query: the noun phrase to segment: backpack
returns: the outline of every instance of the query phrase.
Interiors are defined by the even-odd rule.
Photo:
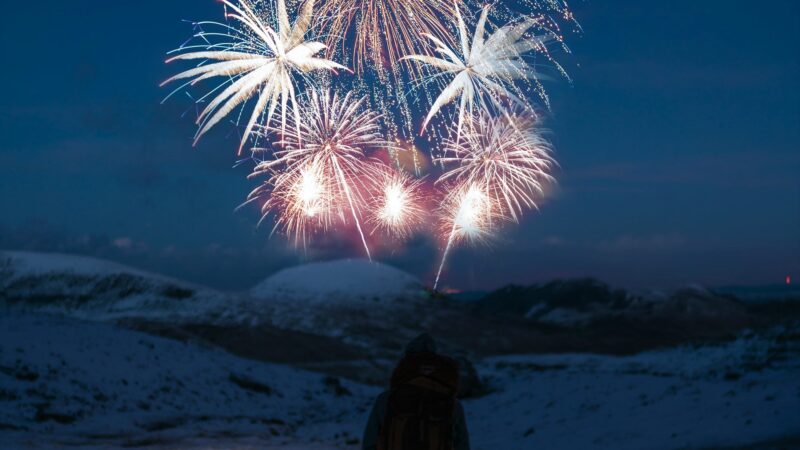
[[[459,377],[457,363],[452,359],[432,353],[415,353],[404,357],[393,372],[385,417],[378,441],[378,450],[452,450],[454,446],[454,426]]]

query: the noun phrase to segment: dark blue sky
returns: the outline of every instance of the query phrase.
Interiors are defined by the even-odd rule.
[[[549,122],[561,167],[559,192],[539,212],[528,216],[489,248],[457,250],[446,274],[446,284],[469,289],[587,275],[625,286],[669,287],[694,282],[714,285],[776,283],[791,274],[800,277],[800,1],[773,1],[763,6],[740,0],[679,0],[656,2],[619,0],[574,2],[573,6],[585,32],[569,39],[575,56],[564,60],[575,82],[550,84],[554,112]],[[193,121],[179,116],[191,105],[186,98],[159,105],[166,92],[157,85],[177,68],[163,65],[164,53],[184,41],[192,29],[180,20],[219,19],[221,6],[212,0],[114,2],[45,0],[8,6],[0,37],[5,52],[0,103],[0,248],[75,252],[113,259],[222,288],[243,289],[277,269],[304,260],[358,255],[357,250],[330,245],[305,256],[289,249],[280,238],[267,239],[269,228],[255,229],[256,211],[232,212],[254,185],[245,179],[249,167],[233,168],[237,138],[230,127],[219,126],[196,149],[192,149]],[[439,251],[423,238],[399,253],[379,257],[429,280]]]

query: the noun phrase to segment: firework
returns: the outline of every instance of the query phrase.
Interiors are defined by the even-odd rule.
[[[516,86],[516,82],[539,83],[542,77],[523,56],[532,52],[548,54],[546,44],[556,35],[545,27],[536,27],[544,23],[544,17],[526,17],[519,22],[506,25],[485,38],[488,15],[491,7],[487,5],[483,9],[470,43],[465,22],[457,5],[455,9],[460,42],[460,51],[455,50],[445,42],[435,36],[427,34],[427,38],[436,46],[436,51],[443,56],[411,55],[402,58],[415,61],[442,73],[425,79],[429,81],[440,79],[442,75],[451,75],[452,79],[444,88],[433,104],[422,125],[422,134],[432,118],[444,107],[459,98],[457,134],[461,133],[463,121],[478,109],[488,112],[504,110],[505,103],[510,101],[524,108],[530,108],[523,91]],[[532,28],[545,29],[544,35],[527,36]]]
[[[447,237],[446,243],[434,284],[434,291],[438,286],[442,272],[452,247],[461,241],[479,242],[487,239],[490,235],[493,217],[496,212],[493,208],[493,204],[482,187],[475,184],[461,184],[452,187],[446,195],[441,211],[444,217],[443,228],[444,233]]]
[[[338,42],[342,43],[342,53],[349,52],[343,45],[352,42],[352,60],[355,71],[361,75],[367,66],[390,67],[396,66],[398,62],[403,56],[425,50],[423,33],[445,38],[449,35],[448,25],[446,19],[452,16],[453,0],[326,0],[320,8],[320,16],[324,18],[324,27],[329,33],[327,41],[329,51],[334,51]]]
[[[288,235],[293,238],[296,246],[307,247],[312,234],[318,231],[325,232],[332,224],[333,216],[329,213],[332,209],[331,186],[325,184],[330,180],[325,178],[320,166],[315,164],[310,164],[302,166],[297,166],[293,170],[272,175],[260,186],[250,193],[248,200],[245,204],[261,199],[266,199],[263,203],[261,209],[263,215],[260,223],[273,213],[276,218],[273,232],[280,228]],[[261,167],[254,173],[262,176],[265,172]]]
[[[424,75],[422,69],[416,64],[400,62],[403,56],[414,54],[429,54],[431,50],[424,33],[436,36],[446,42],[451,42],[450,20],[453,16],[454,5],[453,0],[326,0],[321,4],[317,29],[324,33],[328,58],[335,58],[352,67],[358,76],[351,87],[370,96],[371,108],[382,113],[387,139],[407,138],[415,135],[415,98],[409,96],[409,81]],[[392,152],[394,163],[398,163],[398,153]]]
[[[172,53],[168,61],[192,61],[199,64],[164,81],[184,83],[167,96],[209,79],[220,81],[195,102],[204,105],[198,114],[194,144],[228,115],[244,127],[238,153],[249,143],[256,166],[251,177],[266,177],[263,183],[251,192],[246,203],[261,202],[261,222],[274,216],[274,228],[305,247],[314,235],[341,228],[357,232],[368,258],[372,257],[363,226],[369,225],[372,233],[402,241],[434,221],[444,249],[435,282],[437,288],[449,254],[458,244],[488,241],[503,224],[519,222],[524,212],[536,208],[546,186],[553,181],[551,147],[540,131],[540,122],[532,103],[538,95],[543,111],[550,107],[539,70],[544,65],[569,78],[550,52],[553,44],[568,52],[559,24],[563,21],[577,24],[565,0],[524,0],[487,5],[481,0],[289,0],[298,10],[292,25],[285,0],[223,0],[226,23],[199,22],[192,40]],[[431,157],[422,156],[415,146],[417,104],[424,109],[420,136],[430,127]],[[428,193],[439,195],[435,221],[428,220]],[[437,167],[443,171],[430,187],[417,177]],[[347,80],[331,76],[351,64],[356,76]],[[446,126],[431,121],[438,116],[453,120]],[[519,9],[536,10],[540,15],[518,15]],[[346,84],[342,91],[332,90],[333,81]],[[461,12],[481,3],[473,15]],[[409,82],[415,82],[415,89],[405,90]]]
[[[421,226],[425,213],[421,188],[422,180],[413,179],[406,174],[397,170],[387,168],[383,172],[377,185],[371,203],[372,214],[370,220],[376,228],[385,231],[400,240],[406,239],[412,235],[414,231]]]
[[[249,0],[222,0],[223,4],[232,11],[225,16],[235,20],[239,28],[219,23],[205,22],[222,29],[214,32],[201,31],[194,36],[203,43],[181,47],[176,50],[178,54],[170,58],[167,62],[179,60],[203,60],[198,67],[180,73],[165,81],[162,85],[178,80],[192,79],[177,90],[214,77],[225,77],[225,81],[199,100],[202,101],[222,89],[207,105],[198,116],[197,123],[199,127],[194,140],[195,144],[213,126],[259,91],[258,98],[246,126],[239,148],[240,154],[257,122],[266,114],[265,123],[269,123],[279,103],[281,107],[282,124],[285,128],[288,105],[290,101],[295,112],[295,121],[299,122],[295,98],[295,76],[321,70],[347,69],[338,63],[314,56],[326,48],[324,43],[304,41],[304,37],[312,19],[314,0],[307,1],[298,14],[294,26],[290,26],[285,0],[277,0],[277,32],[268,24],[269,20],[256,12]],[[225,40],[221,42],[210,41],[221,36]]]
[[[306,241],[306,232],[315,226],[326,228],[335,223],[353,221],[360,236],[367,256],[371,257],[361,223],[361,218],[369,208],[368,194],[373,180],[378,179],[382,165],[378,160],[367,158],[367,151],[391,147],[381,135],[378,123],[380,117],[377,113],[364,109],[366,98],[354,100],[350,93],[343,96],[328,90],[312,92],[305,103],[299,109],[303,113],[298,123],[290,116],[287,128],[271,125],[259,129],[262,134],[282,136],[275,144],[274,158],[260,163],[254,171],[254,175],[268,175],[272,196],[265,205],[264,213],[279,211],[277,223],[298,240]],[[266,187],[253,192],[257,195],[265,194]]]
[[[448,186],[450,192],[444,205],[446,244],[434,287],[438,284],[447,257],[453,245],[464,239],[475,241],[485,239],[500,222],[508,220],[517,222],[524,209],[537,207],[537,197],[543,196],[543,185],[554,181],[549,172],[554,164],[550,144],[540,135],[538,119],[532,113],[512,111],[503,116],[493,117],[483,113],[470,117],[470,123],[463,135],[456,139],[448,139],[445,143],[445,156],[439,159],[444,166],[455,165],[441,176],[436,182]]]
[[[438,183],[451,181],[459,185],[479,185],[502,216],[518,221],[519,215],[527,208],[536,208],[536,197],[543,195],[543,185],[553,181],[550,171],[554,163],[549,142],[541,136],[539,119],[533,113],[512,111],[500,117],[492,117],[482,113],[469,119],[467,130],[459,139],[446,139],[444,145],[445,155],[437,160],[444,166],[454,166],[439,178]]]

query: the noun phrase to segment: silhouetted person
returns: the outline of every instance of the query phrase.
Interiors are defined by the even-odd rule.
[[[376,399],[364,433],[363,450],[469,450],[469,441],[463,409],[457,398],[459,378],[458,365],[453,359],[438,354],[434,340],[427,334],[422,334],[408,344],[404,355],[393,372],[389,390],[384,392]]]

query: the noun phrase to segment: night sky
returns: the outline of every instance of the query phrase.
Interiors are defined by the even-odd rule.
[[[489,247],[456,250],[443,283],[461,289],[487,289],[510,283],[530,283],[560,277],[594,276],[616,285],[632,287],[673,287],[696,282],[711,285],[782,283],[788,274],[800,278],[800,2],[792,0],[761,2],[732,0],[608,1],[572,1],[584,33],[568,36],[573,55],[561,58],[575,82],[557,81],[548,84],[554,109],[547,123],[560,165],[558,190],[519,226],[510,228]],[[167,91],[157,85],[182,66],[164,65],[165,53],[191,36],[190,20],[221,19],[221,5],[211,0],[184,0],[119,2],[44,0],[6,5],[0,37],[4,51],[0,105],[0,248],[66,252],[97,256],[224,289],[245,289],[276,270],[299,262],[361,255],[358,248],[328,243],[305,253],[291,249],[281,237],[268,238],[271,227],[254,228],[259,216],[255,210],[233,211],[257,182],[246,180],[250,165],[233,168],[238,137],[232,125],[217,126],[195,149],[192,145],[194,109],[186,96],[160,104]],[[420,237],[403,250],[378,257],[430,281],[440,252],[432,242]]]

